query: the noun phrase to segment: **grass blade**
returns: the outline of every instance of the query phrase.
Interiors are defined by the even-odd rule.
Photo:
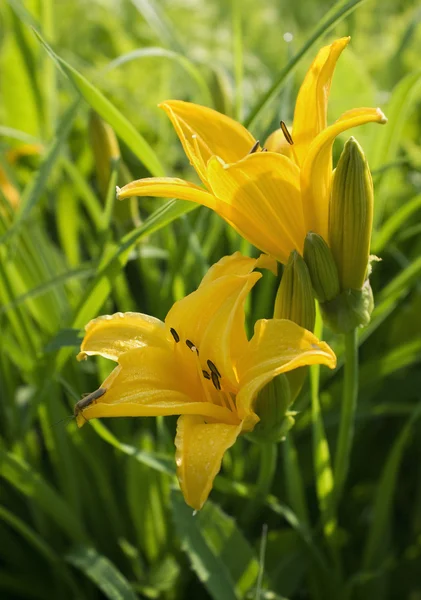
[[[92,84],[74,68],[56,54],[38,32],[35,29],[34,32],[50,56],[74,86],[79,93],[91,107],[95,111],[107,122],[111,125],[115,132],[127,145],[137,157],[140,161],[150,172],[153,176],[161,176],[165,173],[163,167],[155,153],[151,147],[143,137],[109,100]]]

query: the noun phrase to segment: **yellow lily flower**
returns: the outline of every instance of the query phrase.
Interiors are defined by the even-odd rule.
[[[128,184],[118,191],[119,199],[138,196],[174,197],[199,203],[213,209],[244,237],[258,248],[285,264],[291,251],[297,249],[302,255],[304,239],[309,230],[318,233],[327,240],[329,199],[332,176],[332,146],[337,135],[350,128],[370,122],[384,123],[387,119],[379,108],[360,108],[347,111],[332,126],[327,126],[327,105],[331,81],[337,60],[351,38],[347,37],[338,40],[320,50],[310,68],[300,89],[297,99],[291,136],[285,128],[274,133],[267,141],[264,153],[252,135],[241,125],[230,118],[206,107],[175,100],[169,100],[160,105],[168,115],[179,137],[185,151],[206,189],[176,178],[146,178]]]
[[[120,313],[95,319],[88,324],[78,360],[94,355],[100,355],[119,363],[98,390],[78,403],[74,409],[79,428],[88,420],[96,417],[179,415],[175,442],[177,474],[186,502],[195,509],[200,509],[208,497],[225,452],[233,444],[240,433],[252,430],[259,419],[253,408],[254,401],[259,391],[276,376],[305,365],[324,364],[334,369],[336,358],[331,348],[312,334],[291,321],[280,319],[258,320],[250,341],[246,338],[244,305],[246,297],[262,274],[253,271],[257,267],[273,267],[276,262],[265,255],[256,260],[237,253],[222,259],[208,271],[197,290],[173,305],[164,322],[140,313]]]

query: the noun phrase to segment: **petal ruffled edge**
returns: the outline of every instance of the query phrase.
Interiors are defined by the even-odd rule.
[[[240,419],[245,419],[253,410],[253,402],[260,390],[270,381],[278,375],[300,367],[315,364],[325,365],[332,369],[336,367],[336,357],[333,351],[326,343],[321,341],[309,331],[299,326],[294,322],[282,319],[258,320],[255,326],[254,334],[248,345],[246,352],[241,358],[238,364],[238,372],[240,384],[240,389],[237,395],[237,408]]]
[[[196,510],[200,510],[207,499],[212,488],[214,480],[221,467],[223,455],[235,442],[242,429],[242,425],[230,425],[222,423],[208,423],[201,417],[190,415],[183,415],[178,420],[176,438],[175,437],[177,474],[181,490],[187,504]]]
[[[115,361],[124,353],[132,349],[148,345],[164,347],[167,342],[165,327],[164,323],[158,319],[142,313],[129,312],[123,313],[119,312],[112,315],[104,315],[90,321],[85,327],[85,334],[77,360],[81,361],[92,355],[99,355],[105,358]]]

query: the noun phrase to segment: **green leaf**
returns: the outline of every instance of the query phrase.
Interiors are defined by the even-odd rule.
[[[94,548],[85,546],[78,546],[66,555],[66,560],[85,574],[102,592],[108,600],[137,600],[137,596],[134,592],[130,584],[118,569],[114,566],[112,562],[97,552]]]
[[[50,175],[52,170],[55,165],[62,147],[69,133],[81,101],[77,100],[70,107],[62,117],[57,126],[55,137],[52,142],[39,169],[35,174],[33,178],[27,186],[22,196],[21,207],[11,228],[0,238],[0,242],[4,242],[9,239],[20,230],[22,226],[40,200],[44,192]]]
[[[166,58],[180,65],[191,77],[196,84],[201,94],[203,103],[211,107],[213,103],[209,88],[206,81],[201,72],[199,67],[183,54],[174,51],[159,47],[148,47],[134,50],[120,56],[109,63],[103,72],[106,73],[111,70],[134,60],[153,57]]]
[[[86,534],[81,523],[73,512],[71,508],[65,500],[29,465],[21,459],[10,453],[0,450],[0,476],[7,480],[9,483],[40,508],[56,523],[69,538],[75,541],[80,541],[86,538]]]
[[[388,243],[392,240],[395,235],[401,228],[404,223],[413,215],[421,209],[421,195],[418,195],[406,202],[395,211],[383,225],[378,233],[374,238],[372,245],[371,251],[376,254],[381,253]]]
[[[62,71],[71,82],[79,93],[94,110],[106,121],[111,125],[115,132],[127,145],[138,158],[143,165],[155,176],[161,176],[165,173],[163,167],[155,153],[151,147],[142,136],[133,126],[104,95],[100,91],[75,69],[55,53],[35,29],[34,32],[48,53]]]
[[[259,570],[259,562],[253,551],[232,518],[228,516],[218,507],[208,500],[202,510],[195,514],[191,508],[186,505],[182,496],[177,490],[172,492],[172,505],[174,522],[184,550],[187,554],[194,570],[214,600],[236,600],[243,597],[248,590],[253,586],[257,578]]]
[[[415,423],[421,415],[421,406],[418,406],[410,417],[393,445],[386,462],[378,485],[374,501],[373,516],[367,537],[363,558],[363,569],[368,573],[380,568],[386,559],[390,546],[390,536],[393,524],[393,500],[397,483],[399,470],[405,448],[409,441]],[[377,597],[376,593],[370,597]]]

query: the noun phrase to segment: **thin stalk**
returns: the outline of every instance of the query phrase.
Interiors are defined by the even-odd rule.
[[[357,404],[358,390],[358,343],[357,328],[345,335],[344,385],[342,407],[339,430],[335,458],[334,470],[335,492],[335,506],[339,504],[345,482],[349,471],[350,457],[354,432],[355,413]]]
[[[277,443],[264,443],[260,445],[260,462],[259,473],[254,495],[244,512],[243,517],[243,524],[249,524],[254,518],[259,508],[265,504],[266,499],[270,492],[275,474],[277,461]]]

